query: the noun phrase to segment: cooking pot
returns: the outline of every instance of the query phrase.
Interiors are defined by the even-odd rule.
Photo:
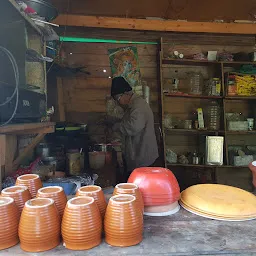
[[[46,165],[56,166],[56,171],[61,171],[65,170],[65,157],[55,157],[49,156],[51,157],[46,157],[43,159],[43,163]]]
[[[50,21],[54,19],[58,16],[58,12],[56,8],[53,6],[49,0],[23,0],[26,4],[37,12],[37,14],[46,19],[46,21]]]

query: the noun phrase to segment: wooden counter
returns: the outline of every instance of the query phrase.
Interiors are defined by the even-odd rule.
[[[211,220],[194,215],[182,209],[173,216],[163,217],[144,217],[144,239],[140,245],[122,248],[108,246],[104,241],[99,246],[87,251],[71,251],[66,249],[61,245],[54,249],[43,253],[44,256],[55,256],[59,255],[66,256],[76,256],[89,255],[93,256],[100,255],[109,255],[113,256],[128,255],[132,256],[139,255],[151,256],[154,255],[173,255],[171,256],[182,255],[190,256],[199,255],[248,255],[256,255],[256,220],[241,222],[227,222]],[[31,255],[22,251],[18,245],[7,250],[0,251],[0,255]]]

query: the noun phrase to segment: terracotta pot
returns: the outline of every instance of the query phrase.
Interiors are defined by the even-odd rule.
[[[49,198],[36,198],[30,200],[26,202],[20,218],[19,229],[20,244],[21,248],[25,251],[32,252],[39,252],[49,250],[59,245],[60,241],[60,220],[58,212],[53,200]]]
[[[252,182],[255,188],[256,188],[256,161],[253,161],[253,162],[249,164],[249,168],[252,172],[253,177],[253,181]]]
[[[88,196],[93,197],[98,207],[102,217],[103,219],[104,217],[107,205],[104,194],[100,186],[92,185],[88,185],[90,186],[86,186],[79,188],[76,194],[76,196]]]
[[[136,199],[135,196],[130,195],[117,195],[110,198],[107,208],[104,221],[105,237],[105,241],[109,244],[113,246],[118,246],[122,247],[135,245],[141,242],[143,238],[143,216],[141,213],[141,209],[138,208],[135,202]]]
[[[49,198],[53,199],[57,208],[61,219],[63,219],[62,218],[67,201],[67,198],[64,191],[62,187],[58,186],[48,186],[50,187],[45,187],[38,190],[37,194],[37,198]]]
[[[95,247],[101,243],[102,225],[102,219],[98,208],[95,201],[92,197],[82,196],[81,198],[80,196],[71,199],[68,201],[64,212],[61,229],[64,243],[65,247],[72,250],[86,250]]]
[[[14,202],[14,199],[10,197],[0,197],[0,250],[5,249],[11,247],[15,245],[19,242],[18,233],[19,214],[18,209]]]
[[[165,168],[157,167],[141,167],[143,168],[138,168],[133,171],[129,177],[128,182],[135,183],[139,188],[142,194],[145,207],[146,206],[161,205],[165,205],[173,203],[179,200],[180,196],[180,190],[178,182],[173,173],[169,170]]]
[[[113,195],[128,194],[132,195],[136,197],[136,203],[137,203],[139,208],[140,208],[143,214],[144,210],[144,204],[142,196],[140,191],[137,185],[133,183],[119,183],[121,184],[117,184],[115,187]]]
[[[25,174],[27,175],[23,175],[18,177],[17,176],[16,185],[22,185],[27,186],[30,192],[32,198],[35,198],[37,193],[38,189],[42,188],[42,183],[39,177],[39,175],[35,174]]]
[[[26,202],[27,201],[31,199],[31,196],[29,191],[27,187],[25,186],[12,186],[14,187],[9,187],[2,190],[1,195],[1,196],[5,197],[9,197],[13,198],[15,203],[18,208],[19,212],[20,215]]]

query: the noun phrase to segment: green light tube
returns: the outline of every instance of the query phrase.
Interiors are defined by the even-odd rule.
[[[123,44],[141,44],[152,45],[156,45],[159,43],[155,42],[141,42],[133,41],[119,40],[101,39],[91,38],[87,38],[69,37],[61,37],[60,35],[60,41],[65,42],[72,42],[89,43],[106,43]]]

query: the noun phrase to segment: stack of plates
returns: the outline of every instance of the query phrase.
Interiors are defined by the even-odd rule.
[[[252,194],[244,190],[234,187],[224,185],[214,184],[202,184],[198,185],[192,186],[182,192],[181,195],[180,203],[183,208],[197,215],[212,219],[231,221],[241,221],[255,219],[256,217],[256,197]]]

